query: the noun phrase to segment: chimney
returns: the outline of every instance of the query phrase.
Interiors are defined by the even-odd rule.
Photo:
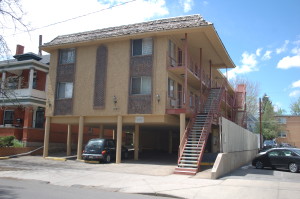
[[[24,46],[18,44],[16,48],[16,55],[19,55],[24,54]]]
[[[39,50],[38,55],[41,56],[42,56],[42,49],[41,51],[40,47],[42,44],[42,35],[39,35]]]

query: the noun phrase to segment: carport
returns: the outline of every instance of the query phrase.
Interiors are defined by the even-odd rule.
[[[148,158],[154,161],[157,156],[157,161],[171,157],[174,159],[174,164],[176,164],[177,153],[180,139],[179,126],[179,119],[176,117],[168,115],[156,116],[146,115],[148,116],[124,116],[118,115],[116,116],[93,116],[51,117],[47,116],[46,119],[45,127],[44,150],[43,157],[47,157],[49,154],[49,137],[51,134],[51,124],[62,124],[67,125],[67,132],[65,132],[66,140],[66,154],[67,156],[71,155],[72,145],[72,138],[74,142],[74,132],[71,132],[72,126],[79,126],[76,134],[77,148],[77,152],[76,154],[77,160],[81,160],[82,153],[84,145],[86,142],[88,137],[97,138],[95,137],[104,138],[108,138],[104,132],[108,130],[112,132],[110,138],[116,139],[116,163],[121,163],[121,147],[124,142],[128,143],[129,142],[125,135],[132,135],[128,137],[131,139],[131,145],[134,150],[134,160],[139,160],[139,156],[140,154],[143,160]],[[93,133],[90,135],[85,130],[87,127],[93,129],[97,129],[97,134]]]

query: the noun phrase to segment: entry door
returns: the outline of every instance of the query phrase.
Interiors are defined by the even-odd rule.
[[[180,84],[178,84],[177,89],[177,97],[178,101],[177,99],[178,102],[178,106],[176,107],[182,108],[182,98],[183,94],[182,85]]]
[[[36,113],[36,115],[35,128],[43,128],[44,126],[44,117],[45,113],[44,110],[37,110]]]

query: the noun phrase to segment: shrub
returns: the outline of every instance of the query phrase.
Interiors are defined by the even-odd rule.
[[[3,136],[5,137],[0,137],[0,147],[6,147],[13,146],[13,140],[15,140],[15,137],[13,136]]]
[[[22,142],[16,139],[15,139],[11,142],[13,143],[13,147],[20,148],[20,147],[24,147]]]

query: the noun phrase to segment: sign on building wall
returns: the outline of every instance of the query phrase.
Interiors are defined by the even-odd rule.
[[[135,117],[135,123],[144,123],[144,117],[140,116],[136,116],[138,117]]]

